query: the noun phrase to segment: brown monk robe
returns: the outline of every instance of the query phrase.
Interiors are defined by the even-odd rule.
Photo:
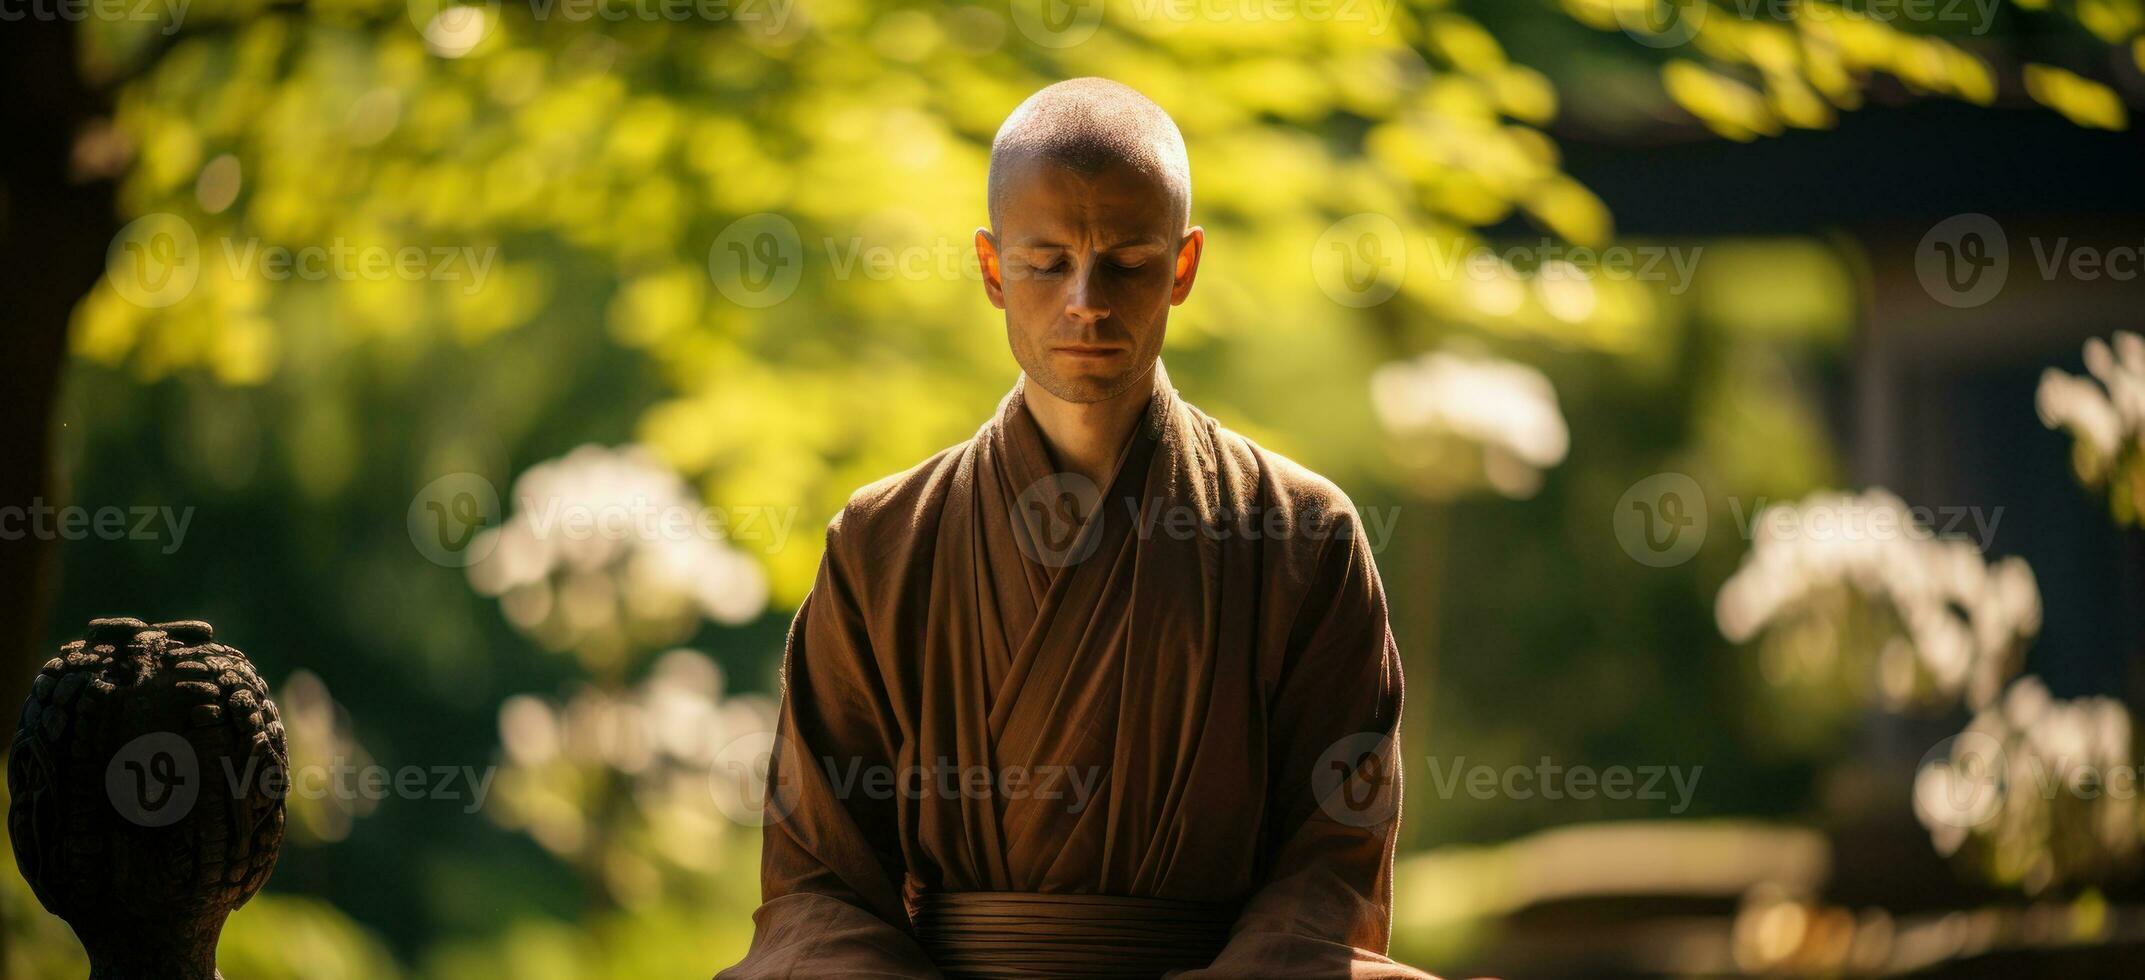
[[[762,905],[750,954],[722,978],[1147,975],[1212,963],[1174,977],[1425,977],[1386,958],[1397,807],[1401,672],[1377,572],[1351,503],[1329,482],[1225,429],[1178,398],[1157,365],[1155,393],[1104,500],[1085,500],[1094,516],[1070,535],[1050,491],[1059,481],[1018,386],[974,438],[858,493],[831,527],[819,577],[792,630],[769,804],[780,817],[765,830]],[[1133,939],[1047,901],[1028,909],[1001,899],[977,914],[1009,923],[1001,935],[955,920],[942,951],[911,920],[936,897],[975,892],[1166,899],[1119,914]],[[1160,952],[1135,950],[1126,963],[1095,955],[1136,946],[1142,929],[1165,935]],[[1068,771],[1056,799],[1044,798],[1045,773]],[[1079,801],[1073,780],[1092,774],[1093,797]],[[893,792],[858,770],[895,773]],[[1018,792],[1003,771],[1026,772],[1029,792]]]
[[[1044,88],[1013,113],[992,144],[989,227],[975,236],[985,294],[1005,315],[1022,381],[972,439],[857,493],[831,527],[819,576],[790,633],[763,848],[763,902],[750,952],[722,977],[1425,977],[1386,958],[1397,807],[1401,675],[1376,569],[1352,505],[1327,481],[1232,434],[1178,399],[1159,363],[1168,310],[1190,294],[1206,236],[1189,222],[1189,171],[1183,139],[1161,107],[1114,81],[1078,79]]]

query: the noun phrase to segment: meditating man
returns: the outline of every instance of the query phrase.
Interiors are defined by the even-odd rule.
[[[1398,821],[1401,672],[1377,572],[1350,501],[1327,480],[1228,431],[1180,399],[1159,363],[1169,308],[1188,298],[1203,254],[1204,231],[1189,225],[1190,178],[1182,136],[1159,106],[1116,82],[1078,78],[1036,92],[1005,121],[991,148],[987,229],[974,236],[986,295],[1003,312],[1020,380],[974,437],[856,493],[828,530],[826,557],[788,638],[782,710],[770,770],[760,906],[750,953],[722,978],[1107,976],[1425,978],[1388,958],[1392,858]]]

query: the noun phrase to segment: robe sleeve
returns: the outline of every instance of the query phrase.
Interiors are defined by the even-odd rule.
[[[1208,968],[1171,973],[1173,980],[1213,980],[1251,976],[1278,978],[1348,977],[1354,980],[1436,980],[1430,975],[1387,958],[1391,917],[1392,868],[1399,821],[1402,672],[1375,564],[1353,509],[1342,509],[1323,538],[1289,632],[1287,654],[1270,709],[1269,833],[1263,836],[1264,874],[1242,911],[1222,952]]]
[[[718,980],[755,980],[798,977],[935,978],[941,976],[912,936],[899,885],[904,873],[892,795],[864,792],[866,776],[877,766],[891,773],[899,733],[875,664],[859,604],[842,563],[839,518],[829,530],[827,550],[814,585],[792,625],[785,654],[783,692],[774,748],[770,757],[761,869],[762,903],[754,914],[755,932],[745,959],[717,975]]]

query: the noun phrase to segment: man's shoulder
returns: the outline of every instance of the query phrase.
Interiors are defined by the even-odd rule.
[[[855,490],[829,526],[829,542],[846,541],[869,550],[893,537],[909,537],[917,531],[951,482],[970,441],[964,441],[936,452],[909,468],[871,482]]]
[[[1355,504],[1346,492],[1329,478],[1296,461],[1202,415],[1221,450],[1223,468],[1239,470],[1247,479],[1242,481],[1247,506],[1282,511],[1294,522],[1299,521],[1325,528],[1357,526],[1360,521]]]

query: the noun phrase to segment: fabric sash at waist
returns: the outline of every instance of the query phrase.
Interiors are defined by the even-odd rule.
[[[1237,913],[1232,905],[1118,896],[1011,892],[924,892],[913,896],[910,912],[917,935],[936,965],[951,980],[1044,977],[1157,977],[1167,970],[1208,965],[1222,948]]]

